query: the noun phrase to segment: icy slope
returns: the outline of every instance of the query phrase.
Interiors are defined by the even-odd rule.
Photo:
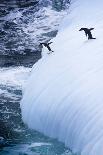
[[[61,25],[59,32],[56,38],[53,39],[53,43],[51,46],[55,52],[50,55],[45,54],[47,53],[46,49],[43,50],[43,58],[33,67],[31,75],[26,88],[24,94],[21,104],[22,114],[24,122],[31,128],[35,129],[51,137],[57,138],[59,140],[63,142],[75,153],[79,153],[82,155],[103,155],[103,36],[102,38],[103,30],[103,13],[102,8],[103,4],[102,0],[85,0],[87,1],[80,0],[76,0],[72,2],[70,14],[66,17]],[[90,40],[88,41],[83,32],[77,31],[82,27],[95,27],[95,30],[93,32],[93,36],[97,38],[96,40]]]

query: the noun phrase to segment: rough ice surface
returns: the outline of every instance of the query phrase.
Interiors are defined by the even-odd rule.
[[[103,155],[103,35],[102,37],[103,31],[103,0],[73,0],[71,6],[70,12],[66,18],[62,22],[57,36],[52,41],[51,47],[55,52],[49,55],[47,54],[47,50],[43,48],[43,57],[33,66],[31,74],[21,102],[21,105],[23,121],[31,128],[39,131],[51,137],[56,138],[60,141],[64,142],[66,146],[67,146],[75,153],[83,155]],[[94,40],[87,40],[83,32],[78,30],[82,27],[94,27],[93,36],[97,38]]]

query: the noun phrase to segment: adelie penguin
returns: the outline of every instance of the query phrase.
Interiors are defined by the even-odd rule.
[[[48,42],[50,43],[40,43],[40,45],[44,45],[50,52],[50,53],[47,54],[49,54],[52,52],[55,52],[51,50],[50,46],[49,45],[53,42]]]
[[[88,40],[91,39],[95,39],[97,38],[93,38],[91,31],[92,30],[94,30],[94,28],[82,28],[78,31],[84,31],[86,36],[87,38],[88,36]]]

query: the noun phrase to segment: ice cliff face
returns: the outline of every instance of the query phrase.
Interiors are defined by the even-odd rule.
[[[47,54],[47,49],[43,49],[43,56],[41,60],[37,63],[33,67],[29,81],[24,93],[21,103],[22,114],[24,122],[31,128],[39,131],[51,137],[56,138],[61,141],[67,146],[75,153],[83,155],[103,155],[103,90],[103,28],[103,9],[102,11],[103,1],[101,0],[93,0],[89,1],[79,0],[73,0],[71,8],[70,13],[63,21],[60,27],[58,35],[53,39],[53,43],[51,47],[55,52],[50,55]],[[87,40],[87,39],[84,33],[78,30],[82,27],[92,27],[96,28],[91,32],[96,39],[94,40]]]

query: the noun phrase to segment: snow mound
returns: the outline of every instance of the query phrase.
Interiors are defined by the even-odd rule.
[[[56,138],[61,141],[67,146],[75,153],[83,155],[103,155],[103,81],[103,36],[102,38],[103,30],[103,9],[102,11],[103,1],[101,0],[85,0],[87,1],[79,0],[73,0],[71,8],[70,13],[63,21],[61,25],[57,36],[52,41],[51,47],[54,53],[47,55],[47,51],[48,50],[44,49],[43,54],[43,58],[34,65],[26,88],[24,94],[21,104],[22,113],[23,121],[31,128],[39,131],[51,137]],[[93,36],[97,38],[94,40],[87,40],[83,32],[78,30],[82,27],[94,27]]]

